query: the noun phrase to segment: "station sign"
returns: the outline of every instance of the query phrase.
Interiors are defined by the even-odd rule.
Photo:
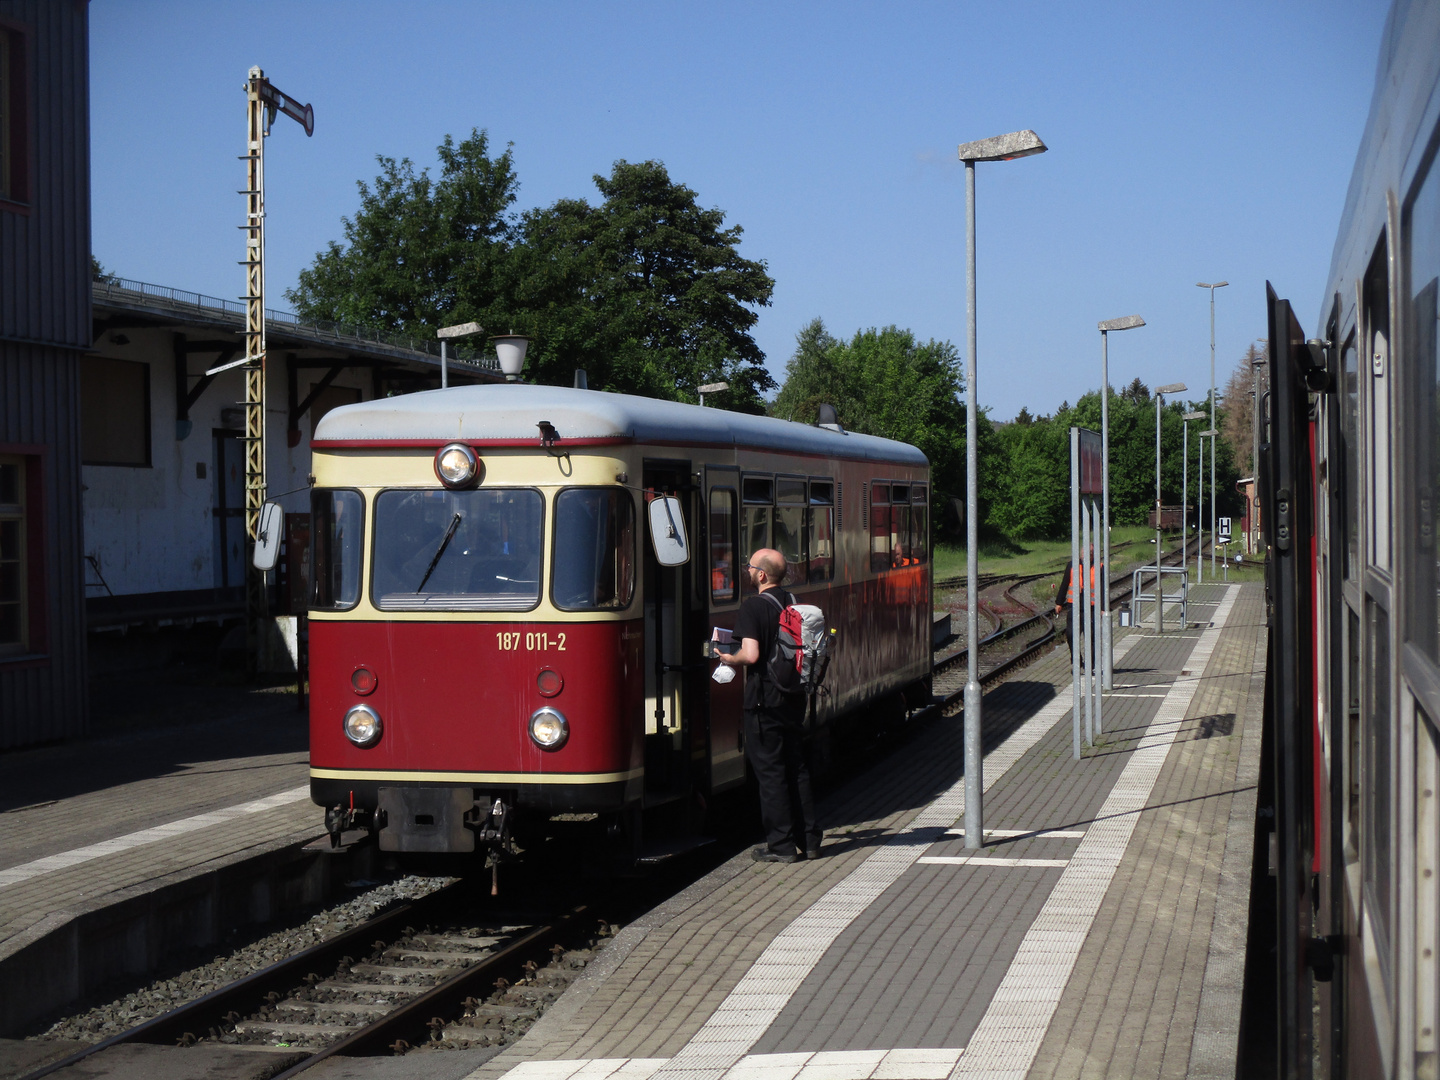
[[[1220,542],[1225,543],[1231,542],[1232,536],[1232,517],[1219,517],[1218,520],[1217,532]]]
[[[1084,495],[1101,495],[1103,491],[1103,464],[1102,441],[1100,433],[1082,428],[1079,432],[1080,480],[1080,493]]]

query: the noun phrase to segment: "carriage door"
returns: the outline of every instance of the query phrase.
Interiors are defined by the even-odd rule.
[[[705,577],[704,592],[708,595],[709,619],[704,636],[711,636],[714,628],[733,629],[740,601],[740,585],[749,552],[742,549],[739,543],[740,505],[739,472],[735,467],[707,467],[705,477],[706,532],[704,550],[697,547],[697,557],[707,560],[700,565]],[[707,679],[710,790],[718,792],[742,783],[745,777],[742,737],[744,675],[739,669],[729,683],[721,684]]]
[[[654,495],[677,495],[685,512],[685,529],[692,551],[690,562],[679,567],[660,567],[649,536],[645,537],[644,590],[645,643],[645,806],[659,805],[685,796],[691,788],[690,753],[695,736],[693,730],[694,675],[705,676],[709,665],[700,656],[701,643],[706,635],[697,631],[692,597],[694,576],[705,557],[697,548],[698,533],[693,508],[695,490],[688,461],[645,461],[642,481],[647,505]]]

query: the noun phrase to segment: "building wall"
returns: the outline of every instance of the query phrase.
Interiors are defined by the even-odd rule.
[[[27,180],[23,203],[0,202],[0,454],[19,455],[37,468],[39,505],[28,508],[38,515],[41,550],[27,549],[27,572],[36,583],[30,616],[41,620],[44,631],[31,637],[26,653],[0,656],[0,750],[75,736],[84,732],[87,712],[78,416],[79,364],[91,336],[87,6],[74,0],[0,0],[0,30],[24,41],[26,65]]]
[[[244,381],[240,368],[218,375],[189,410],[191,428],[184,440],[177,439],[173,330],[125,330],[126,344],[116,344],[111,333],[96,343],[96,352],[105,357],[141,362],[149,366],[150,466],[84,465],[84,551],[99,567],[88,574],[86,592],[93,597],[106,595],[100,577],[115,596],[217,588],[225,586],[217,553],[216,506],[221,482],[230,483],[243,507],[243,474],[222,479],[215,436],[217,430],[243,431]],[[289,512],[308,512],[311,423],[309,413],[299,419],[300,440],[296,448],[287,447],[288,389],[284,353],[272,353],[267,370],[267,491]],[[368,400],[374,394],[369,370],[346,369],[331,386],[353,390]],[[305,368],[299,374],[298,396],[303,400],[324,372]],[[211,359],[204,354],[192,354],[187,367],[192,376],[203,372]],[[243,457],[234,462],[243,471]]]

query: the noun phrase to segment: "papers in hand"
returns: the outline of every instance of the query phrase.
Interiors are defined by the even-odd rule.
[[[712,627],[712,639],[718,643],[730,644],[734,642],[733,634],[731,630],[719,627]]]

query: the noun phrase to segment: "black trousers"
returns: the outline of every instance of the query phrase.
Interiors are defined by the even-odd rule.
[[[1084,626],[1076,627],[1075,610],[1073,606],[1067,606],[1064,611],[1065,621],[1064,636],[1071,656],[1074,656],[1075,640],[1078,636],[1081,641],[1082,650],[1084,645]],[[1086,661],[1086,654],[1082,651],[1081,657],[1083,667]],[[1097,622],[1100,614],[1097,611]]]
[[[774,853],[791,855],[803,850],[819,850],[822,834],[815,815],[803,728],[804,707],[802,703],[793,708],[744,710],[745,753],[758,784],[762,824],[766,834],[766,847]]]

